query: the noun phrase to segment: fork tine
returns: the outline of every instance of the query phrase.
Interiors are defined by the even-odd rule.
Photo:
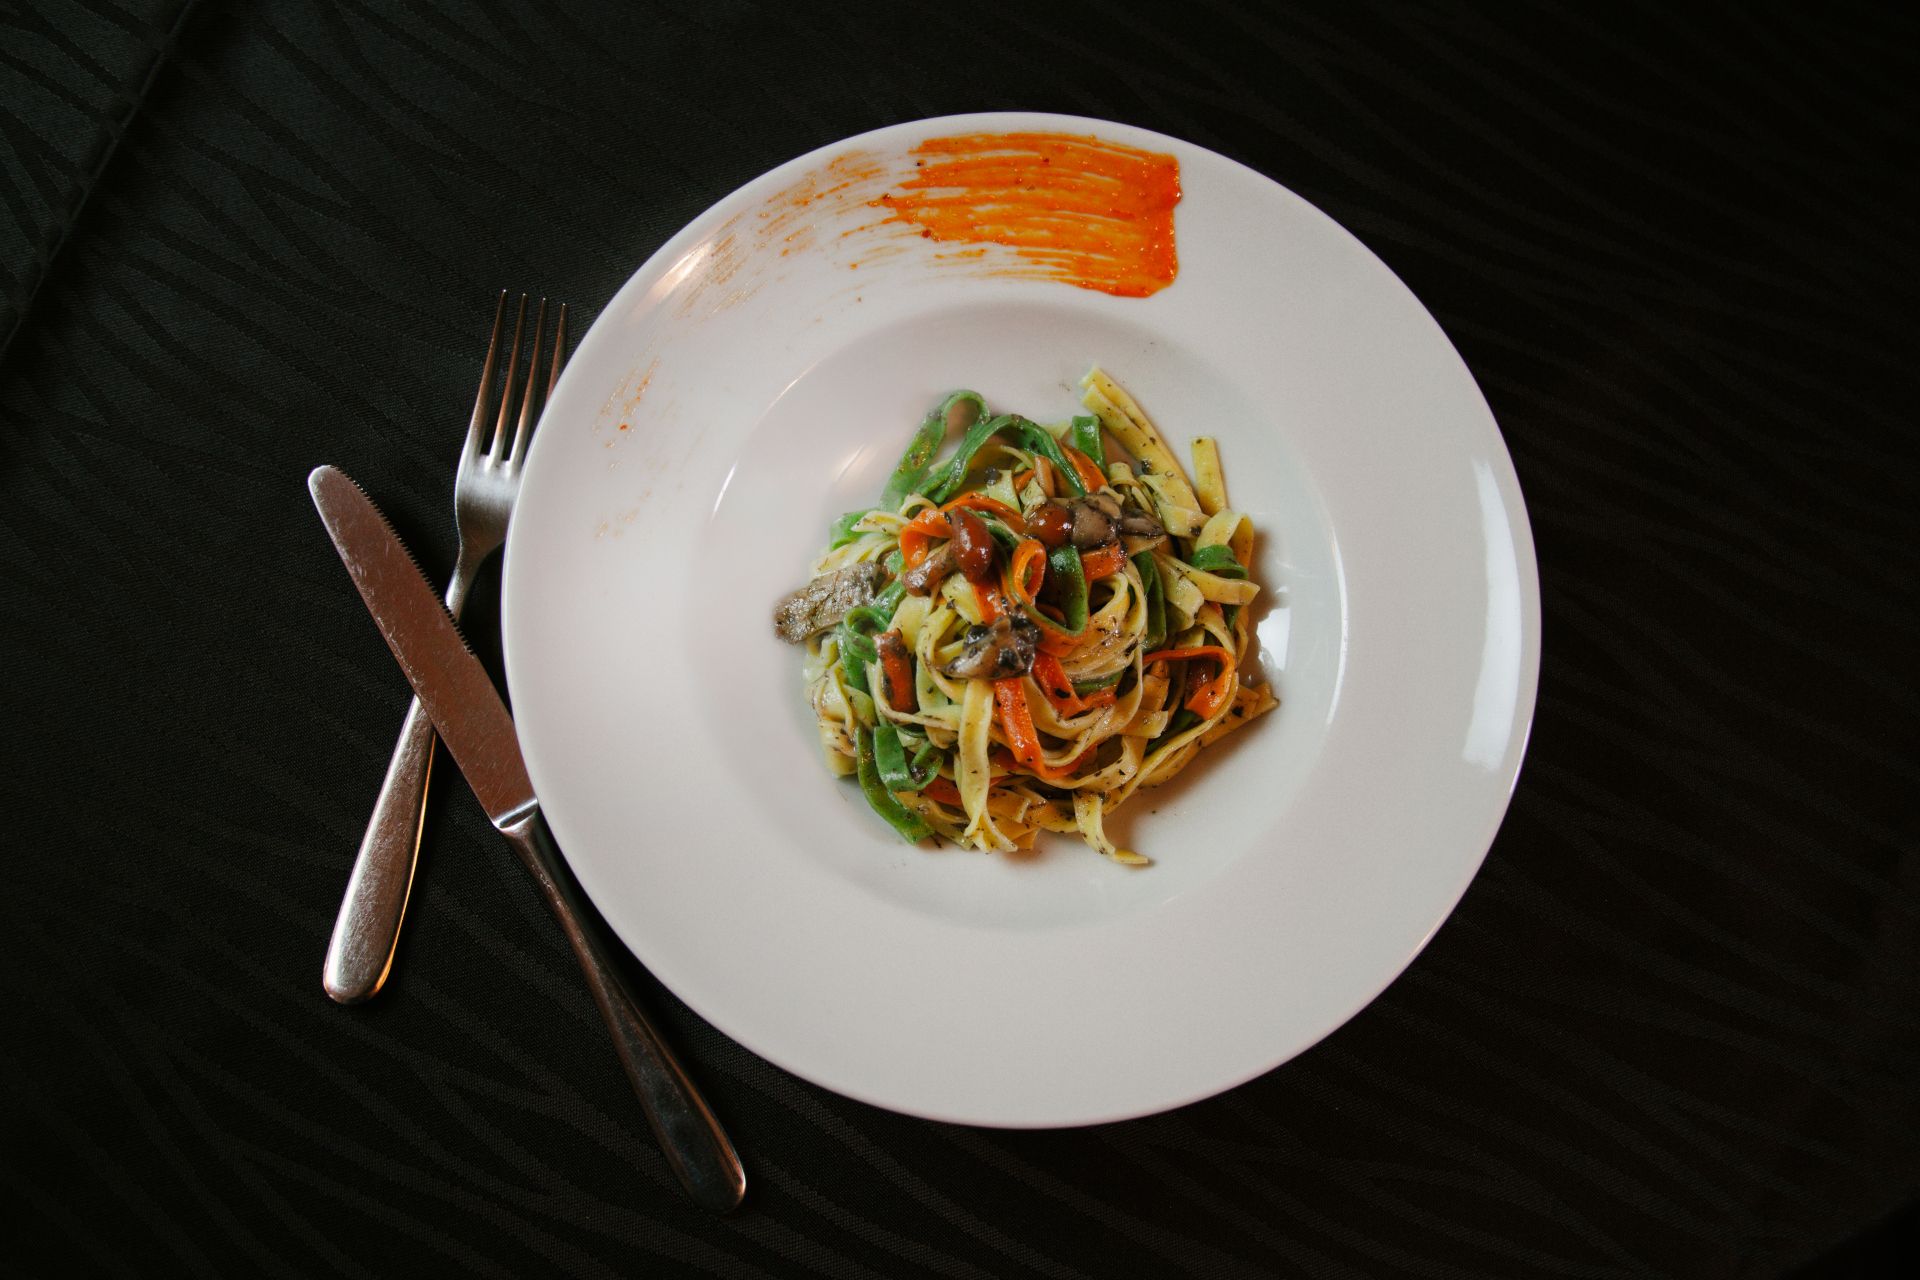
[[[462,458],[478,454],[485,422],[489,416],[490,397],[507,292],[502,290],[497,301],[495,316],[470,425],[462,449]]]
[[[498,415],[488,457],[489,461],[497,463],[503,458],[507,427],[512,412],[521,337],[525,315],[527,296],[523,292],[518,305],[512,343],[508,357]]]
[[[545,395],[550,398],[565,359],[567,304],[561,303],[559,309],[550,374]]]
[[[523,460],[531,431],[535,420],[534,406],[537,389],[537,374],[540,364],[547,300],[542,296],[537,309],[532,348],[529,356],[527,379],[512,448],[508,457],[509,466],[516,466]]]

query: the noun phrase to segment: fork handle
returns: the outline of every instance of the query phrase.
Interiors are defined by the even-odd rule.
[[[432,723],[417,698],[411,704],[349,877],[323,967],[323,985],[330,998],[345,1005],[361,1002],[378,992],[387,978],[403,921],[416,866],[436,739]]]
[[[583,972],[625,1070],[668,1164],[697,1205],[717,1213],[738,1207],[745,1195],[746,1174],[728,1136],[680,1063],[647,1019],[589,920],[584,904],[536,807],[525,816],[499,827],[534,877],[543,896],[561,926]]]
[[[331,998],[342,1004],[360,1003],[380,991],[389,975],[416,870],[436,737],[430,718],[416,697],[409,708],[348,880],[323,968],[323,987]],[[457,620],[483,555],[470,555],[467,541],[462,537],[444,600],[450,614]]]

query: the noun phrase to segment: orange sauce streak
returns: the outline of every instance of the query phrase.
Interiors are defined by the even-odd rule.
[[[890,221],[906,222],[937,242],[1010,247],[1027,268],[1015,274],[1035,274],[1114,295],[1144,298],[1173,283],[1178,271],[1173,212],[1181,197],[1177,159],[1090,137],[1051,133],[969,134],[928,140],[915,147],[916,173],[876,202],[890,211]]]

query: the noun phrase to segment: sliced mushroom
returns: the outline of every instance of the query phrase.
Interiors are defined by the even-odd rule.
[[[776,635],[790,643],[802,643],[814,635],[836,625],[847,612],[871,601],[877,593],[886,570],[875,562],[863,562],[812,579],[806,586],[784,598],[773,612]]]
[[[1084,549],[1095,547],[1111,540],[1114,535],[1112,518],[1091,502],[1082,500],[1071,504],[1072,518],[1070,538],[1074,546]]]
[[[919,565],[905,571],[901,576],[901,582],[909,594],[920,596],[930,595],[942,579],[952,572],[956,563],[956,555],[952,541],[947,541],[925,557]]]
[[[983,520],[966,510],[957,508],[947,514],[953,534],[949,545],[954,549],[959,567],[968,580],[977,583],[989,578],[994,564],[995,550],[993,539]]]
[[[1068,536],[1076,547],[1087,550],[1110,541],[1116,534],[1149,538],[1162,536],[1165,532],[1159,521],[1151,515],[1126,506],[1111,490],[1101,490],[1062,504],[1071,519]]]
[[[963,636],[964,652],[944,667],[945,674],[954,678],[981,679],[1001,679],[1024,675],[1031,669],[1040,635],[1038,628],[1024,617],[1003,615],[989,625],[973,625]]]

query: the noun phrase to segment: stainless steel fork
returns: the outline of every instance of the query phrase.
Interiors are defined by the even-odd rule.
[[[433,726],[416,698],[410,706],[347,885],[323,968],[323,986],[334,1001],[357,1004],[378,992],[386,981],[409,899],[417,858],[435,743]],[[517,495],[524,458],[537,418],[535,395],[547,307],[544,297],[538,303],[524,388],[510,448],[507,443],[528,297],[520,296],[496,418],[492,411],[492,391],[508,294],[500,293],[476,401],[456,472],[455,513],[459,549],[444,603],[457,620],[478,567],[503,544]],[[567,307],[561,303],[542,407],[565,361]],[[491,444],[483,450],[489,419],[493,418]]]

